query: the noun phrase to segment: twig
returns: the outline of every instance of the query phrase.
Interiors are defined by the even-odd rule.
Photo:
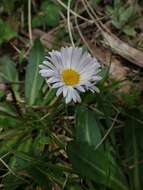
[[[68,4],[67,15],[67,23],[69,34],[70,40],[73,47],[75,47],[75,45],[73,39],[71,28],[70,15],[70,11],[71,7],[70,9],[71,5],[71,0],[68,0]]]
[[[117,113],[113,121],[111,126],[107,131],[106,133],[101,140],[96,146],[95,149],[98,149],[101,144],[102,146],[102,144],[105,140],[113,128],[115,124],[118,117],[119,113]]]
[[[2,158],[3,157],[0,157],[0,161],[8,170],[8,171],[16,177],[26,182],[27,183],[29,183],[27,180],[22,177],[17,175],[7,164]]]
[[[95,21],[87,19],[86,18],[78,14],[71,9],[70,10],[70,11],[72,14],[85,21],[92,23]],[[56,0],[60,5],[66,9],[68,9],[67,5],[60,0]]]
[[[86,0],[82,0],[82,1],[85,7],[86,5],[87,9],[89,9],[91,12],[89,16],[93,15],[95,16],[92,16],[92,18],[97,27],[101,30],[101,32],[105,31],[110,33],[109,29],[101,22],[101,20],[93,9],[89,2]]]
[[[29,37],[31,47],[33,43],[32,36],[32,32],[31,19],[31,0],[28,0],[28,27]]]
[[[81,38],[87,47],[88,49],[92,54],[93,55],[94,54],[92,50],[84,37],[82,33],[78,24],[77,18],[75,15],[75,21],[76,27]],[[75,10],[76,12],[77,9],[77,5],[76,3]]]
[[[0,157],[0,161],[9,171],[11,173],[15,176],[17,177],[17,176],[14,172],[6,163],[7,162],[3,162],[5,161],[1,158]]]
[[[95,19],[93,15],[92,16],[93,11],[94,12],[90,6],[90,5],[87,1],[83,0],[81,0],[88,14],[98,28],[102,31],[103,30],[101,26],[100,27],[100,22],[98,17],[96,15]],[[92,12],[92,13],[91,13],[91,12]]]
[[[104,38],[106,45],[110,47],[112,50],[114,52],[118,54],[128,60],[132,63],[134,63],[134,64],[143,68],[143,53],[141,51],[130,46],[126,43],[121,40],[116,36],[111,33],[110,34],[106,32],[102,32],[102,34]]]

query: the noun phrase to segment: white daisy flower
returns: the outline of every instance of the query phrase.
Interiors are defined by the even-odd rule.
[[[52,88],[56,88],[57,90],[56,95],[58,96],[62,94],[63,94],[64,97],[67,104],[68,103],[72,101],[77,102],[81,102],[81,99],[79,93],[84,91],[89,90],[93,92],[99,92],[99,90],[95,85],[98,81],[102,79],[99,75],[100,67],[100,65],[96,59],[96,58],[91,57],[91,55],[86,52],[84,54],[82,48],[67,47],[65,48],[61,48],[61,51],[55,51],[49,52],[49,55],[45,57],[45,60],[44,60],[42,65],[40,65],[40,72],[41,76],[45,78],[47,83],[51,85]]]

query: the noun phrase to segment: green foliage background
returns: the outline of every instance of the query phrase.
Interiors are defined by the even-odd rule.
[[[33,44],[28,56],[25,58],[22,51],[18,54],[17,64],[11,56],[6,54],[0,57],[0,78],[1,84],[5,84],[6,90],[0,90],[0,188],[7,190],[34,190],[51,190],[55,189],[70,190],[141,190],[143,185],[143,167],[142,163],[143,151],[143,112],[142,95],[140,91],[135,89],[128,93],[120,93],[119,90],[124,83],[120,81],[115,81],[108,78],[108,68],[103,68],[101,73],[103,78],[98,85],[100,92],[99,94],[92,94],[88,92],[82,96],[82,103],[78,105],[73,104],[65,105],[64,99],[55,97],[55,91],[49,88],[43,79],[39,76],[39,64],[41,64],[44,58],[45,50],[39,39],[36,39]],[[116,29],[128,36],[135,36],[136,25],[130,24],[130,20],[135,19],[136,10],[131,7],[126,7],[119,1],[113,1],[110,5],[106,7],[107,14],[110,14],[111,22]],[[60,14],[61,10],[65,15],[65,10],[58,4],[53,1],[46,0],[38,7],[35,3],[32,15],[32,23],[33,27],[50,28],[56,27],[60,22]],[[27,6],[27,2],[15,0],[13,1],[4,0],[0,2],[2,9],[0,23],[0,45],[4,45],[17,36],[19,31],[12,27],[3,15],[15,18],[19,13],[18,11]],[[23,65],[25,60],[27,62],[22,75],[19,68]],[[102,1],[90,1],[95,6],[99,5]],[[7,90],[11,95],[13,100],[7,100]],[[61,36],[66,36],[65,30]],[[63,1],[66,5],[68,1]],[[28,25],[26,20],[24,25]],[[16,14],[12,14],[15,10]],[[60,30],[58,36],[60,36]]]

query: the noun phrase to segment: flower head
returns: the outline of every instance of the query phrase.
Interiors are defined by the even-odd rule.
[[[94,85],[101,79],[100,75],[99,77],[100,65],[96,59],[96,58],[91,57],[91,55],[86,52],[84,54],[82,48],[67,47],[65,48],[61,48],[61,51],[55,51],[49,52],[49,55],[45,57],[45,60],[44,60],[42,65],[40,65],[40,72],[41,76],[45,78],[47,83],[51,85],[52,88],[56,88],[57,90],[56,95],[58,96],[62,93],[65,98],[66,103],[68,103],[72,101],[76,102],[80,102],[81,100],[79,93],[82,92],[86,92],[84,91],[89,90],[93,92],[97,92],[99,91],[97,87]]]

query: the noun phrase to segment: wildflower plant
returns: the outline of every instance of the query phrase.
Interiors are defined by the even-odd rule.
[[[40,41],[36,40],[30,52],[24,78],[20,76],[15,65],[9,57],[4,57],[0,59],[0,72],[1,81],[7,83],[8,92],[11,92],[12,100],[7,101],[5,92],[1,93],[0,112],[0,163],[1,185],[5,190],[46,189],[51,190],[55,189],[76,190],[106,189],[113,190],[129,190],[131,183],[135,190],[142,186],[142,169],[136,164],[141,162],[142,154],[142,130],[143,111],[141,106],[138,102],[141,94],[132,93],[122,97],[122,102],[129,97],[132,103],[125,102],[120,105],[121,96],[118,92],[120,82],[112,81],[109,83],[106,69],[101,67],[101,64],[87,52],[83,52],[82,48],[65,47],[58,51],[51,51],[44,59],[44,48]],[[56,98],[60,95],[65,98]],[[23,79],[24,83],[19,80]],[[73,102],[77,104],[69,103]]]

